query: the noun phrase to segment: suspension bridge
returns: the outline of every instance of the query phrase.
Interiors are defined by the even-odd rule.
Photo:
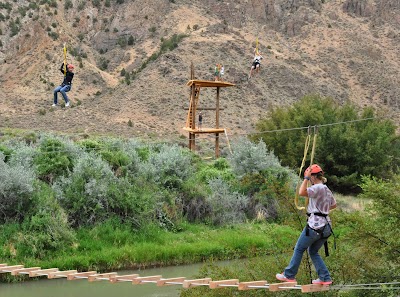
[[[135,274],[120,275],[116,272],[100,273],[93,271],[78,272],[77,270],[71,270],[61,271],[57,268],[53,268],[41,269],[41,267],[24,267],[24,265],[14,265],[10,266],[5,263],[0,264],[0,274],[9,273],[13,276],[24,275],[32,278],[45,276],[49,279],[65,278],[70,281],[77,280],[87,280],[90,282],[103,281],[107,281],[111,283],[130,282],[134,285],[138,285],[151,283],[160,286],[165,286],[178,285],[185,289],[189,289],[194,287],[205,286],[210,289],[229,288],[235,288],[241,291],[256,289],[262,289],[274,292],[286,290],[297,290],[303,293],[308,293],[335,290],[381,290],[385,289],[400,290],[400,282],[377,283],[365,284],[337,285],[324,285],[314,284],[300,285],[295,282],[268,283],[268,281],[264,280],[241,282],[237,279],[213,280],[211,278],[193,279],[188,279],[185,277],[163,278],[162,275],[142,276]]]

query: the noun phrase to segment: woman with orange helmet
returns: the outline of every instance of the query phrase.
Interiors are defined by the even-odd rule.
[[[325,244],[328,238],[332,234],[331,221],[328,214],[330,210],[336,208],[336,201],[329,188],[325,184],[326,180],[322,169],[318,164],[313,164],[304,171],[304,179],[300,187],[299,192],[299,196],[309,197],[309,203],[307,207],[308,222],[297,241],[292,258],[289,264],[281,274],[277,274],[276,278],[281,281],[292,282],[296,282],[295,277],[298,271],[304,251],[308,249],[309,254],[318,275],[318,279],[312,281],[313,284],[330,285],[332,281],[330,274],[323,260],[317,251]],[[311,186],[308,188],[308,182],[311,182]]]
[[[61,93],[65,101],[65,105],[66,107],[70,106],[70,102],[66,93],[70,91],[72,87],[72,82],[74,75],[73,70],[74,72],[74,65],[70,64],[66,64],[66,68],[63,63],[60,68],[60,70],[64,75],[64,79],[61,85],[60,85],[54,89],[54,96],[53,107],[57,106],[57,102],[58,100],[57,96],[59,91]]]

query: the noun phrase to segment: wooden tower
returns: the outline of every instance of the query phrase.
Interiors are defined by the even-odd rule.
[[[191,70],[191,78],[187,84],[190,88],[190,100],[188,113],[186,121],[186,125],[183,129],[189,132],[189,149],[195,152],[196,140],[196,134],[215,134],[215,155],[217,159],[219,156],[219,133],[225,133],[225,129],[219,126],[219,113],[221,109],[220,106],[220,87],[230,87],[236,85],[231,83],[220,81],[214,81],[198,80],[194,79],[194,69],[192,63]],[[211,109],[214,110],[215,108],[215,128],[207,128],[201,127],[201,129],[196,128],[196,112],[198,108],[199,101],[201,88],[216,88],[216,107]]]

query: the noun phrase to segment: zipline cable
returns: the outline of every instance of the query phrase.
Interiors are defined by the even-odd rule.
[[[226,134],[230,137],[261,134],[268,133],[278,132],[291,131],[308,129],[311,126],[305,126],[307,127],[302,127],[286,128],[282,129],[266,130],[259,132],[242,133],[242,134],[238,133],[232,134]],[[342,124],[347,124],[351,123],[377,119],[381,119],[381,118],[385,119],[386,117],[377,118],[375,117],[369,117],[371,118],[366,118],[362,119],[346,121],[337,122],[326,124],[319,124],[318,127],[324,127],[337,125]],[[147,141],[146,144],[159,144],[176,143],[179,141],[175,140],[171,140],[169,141]],[[213,136],[207,136],[210,138],[216,138],[216,136],[211,135]],[[50,152],[52,153],[57,151],[58,150],[54,150]],[[196,138],[197,141],[201,138]],[[39,131],[40,132],[46,133],[47,132]],[[59,150],[62,151],[66,151],[64,150]],[[47,152],[42,152],[45,153]]]

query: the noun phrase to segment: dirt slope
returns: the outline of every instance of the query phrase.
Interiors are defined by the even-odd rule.
[[[181,129],[185,124],[190,89],[185,85],[190,77],[190,65],[194,62],[196,78],[212,80],[214,63],[224,63],[225,69],[224,80],[237,84],[233,87],[221,90],[221,103],[224,109],[221,113],[220,125],[228,129],[229,134],[235,135],[252,132],[256,122],[273,105],[291,104],[305,95],[315,93],[330,96],[341,103],[349,100],[360,106],[374,106],[393,119],[399,122],[400,98],[400,5],[398,0],[317,0],[236,0],[228,2],[213,0],[198,1],[172,0],[101,1],[83,2],[71,0],[64,3],[50,1],[34,7],[29,1],[10,2],[11,9],[0,5],[0,30],[0,128],[17,128],[78,133],[116,134],[125,136],[148,135],[165,138],[185,135]],[[72,92],[68,93],[73,104],[72,108],[52,108],[52,91],[63,79],[58,69],[63,60],[62,48],[65,41],[69,50],[68,61],[77,66]],[[247,77],[252,59],[252,52],[257,38],[264,57],[261,73],[249,81]],[[200,106],[205,107],[214,106],[215,90],[203,90],[200,99]],[[187,36],[178,42],[176,48],[159,54],[161,45],[170,44],[174,34]],[[213,126],[215,114],[211,111],[205,111],[203,126]],[[129,78],[121,76],[121,71],[129,74]],[[18,33],[11,37],[14,27]],[[67,10],[66,3],[73,4]]]

